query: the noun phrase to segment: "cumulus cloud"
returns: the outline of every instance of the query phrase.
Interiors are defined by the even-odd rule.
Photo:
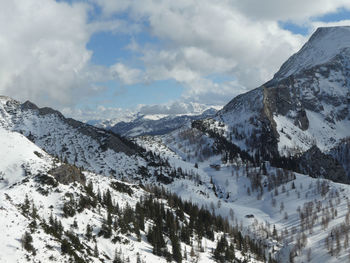
[[[141,59],[145,66],[145,74],[149,80],[160,80],[172,78],[180,83],[186,88],[183,96],[198,95],[193,98],[210,98],[214,93],[218,99],[224,94],[231,96],[242,90],[242,85],[248,89],[254,88],[271,78],[278,68],[291,54],[299,49],[306,38],[300,35],[295,35],[288,31],[280,28],[277,20],[271,19],[258,19],[252,14],[245,12],[245,7],[233,1],[219,1],[203,0],[199,5],[197,1],[157,1],[151,0],[118,2],[119,4],[104,0],[98,0],[97,3],[101,5],[107,16],[115,12],[128,12],[135,21],[146,20],[152,35],[163,41],[163,45],[159,46],[139,48],[142,54]],[[234,77],[236,86],[231,85],[219,85],[211,80],[211,74],[219,74]],[[259,1],[254,1],[257,6]]]
[[[90,78],[89,60],[92,53],[84,47],[89,39],[88,28],[86,22],[86,6],[82,4],[69,5],[64,3],[58,3],[52,0],[15,0],[13,1],[1,1],[0,16],[0,64],[0,92],[21,99],[32,99],[36,101],[56,104],[70,104],[78,88],[85,84],[85,78]],[[92,92],[92,88],[86,92]]]
[[[144,77],[142,71],[138,69],[132,68],[130,68],[125,65],[121,63],[116,63],[110,67],[110,72],[113,78],[118,80],[122,83],[126,85],[130,85],[142,82]]]
[[[125,27],[125,21],[108,19],[104,21],[88,22],[88,15],[91,5],[80,3],[70,4],[53,0],[15,0],[11,1],[0,1],[0,60],[0,93],[14,97],[21,100],[31,100],[43,106],[50,106],[60,108],[67,106],[73,106],[78,102],[87,97],[99,94],[106,89],[96,83],[106,81],[114,78],[113,70],[102,66],[93,65],[91,61],[92,51],[85,48],[93,33],[106,30],[111,32],[122,31],[128,29],[137,31],[136,26]],[[132,76],[127,76],[135,71],[121,72],[117,77],[129,83]]]
[[[238,10],[246,16],[258,20],[277,20],[288,21],[286,20],[302,23],[306,22],[306,23],[310,22],[310,18],[325,15],[323,14],[334,12],[341,8],[350,8],[350,2],[346,0],[310,0],[306,1],[302,0],[286,0],[282,1],[274,0],[266,0],[262,1],[256,0],[246,0],[244,1],[236,0],[231,3],[238,9]]]
[[[107,16],[116,12],[128,12],[136,21],[143,20],[147,21],[151,34],[162,40],[164,44],[160,46],[141,48],[143,62],[145,66],[145,73],[150,80],[159,80],[171,78],[181,83],[185,88],[184,97],[203,102],[210,100],[225,102],[230,97],[258,86],[269,80],[287,58],[299,49],[306,40],[308,36],[297,35],[280,27],[280,21],[292,21],[296,23],[300,23],[309,28],[309,33],[313,33],[316,24],[312,18],[344,8],[350,8],[349,0],[329,0],[313,1],[290,0],[284,1],[272,0],[222,1],[202,0],[199,5],[195,0],[163,1],[147,0],[141,1],[118,1],[98,0]],[[231,76],[235,81],[220,83],[211,80],[211,74]]]

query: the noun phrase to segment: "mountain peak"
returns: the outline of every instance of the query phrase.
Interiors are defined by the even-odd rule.
[[[292,56],[283,64],[278,72],[274,75],[274,80],[278,80],[282,79],[306,69],[329,62],[332,59],[342,51],[347,48],[350,48],[350,26],[338,26],[336,27],[321,27],[316,30],[309,39],[299,51]]]

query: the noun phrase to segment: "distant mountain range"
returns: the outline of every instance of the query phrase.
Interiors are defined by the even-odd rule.
[[[202,119],[204,118],[213,116],[221,106],[204,105],[196,103],[174,103],[169,106],[157,107],[150,107],[139,112],[126,116],[122,116],[122,120],[118,118],[110,120],[91,120],[86,122],[89,124],[112,131],[122,136],[133,137],[143,135],[160,135],[168,133],[183,126],[189,125],[194,120]]]

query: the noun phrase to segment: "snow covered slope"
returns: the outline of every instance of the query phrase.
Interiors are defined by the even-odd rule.
[[[0,262],[23,262],[26,258],[32,261],[83,262],[110,262],[121,257],[126,261],[164,262],[174,260],[180,263],[179,246],[183,262],[224,262],[226,256],[232,259],[232,250],[238,260],[282,262],[347,262],[349,258],[350,206],[350,186],[333,182],[323,178],[341,181],[348,166],[349,154],[349,92],[350,52],[348,48],[348,27],[319,29],[306,45],[281,70],[273,80],[256,89],[235,98],[213,117],[195,121],[161,136],[143,136],[135,138],[136,142],[150,152],[145,152],[130,142],[112,133],[64,117],[58,112],[48,108],[39,109],[30,102],[22,103],[0,96],[0,135],[1,150],[0,209],[0,228],[5,240],[0,246]],[[68,162],[91,171],[87,172],[63,163],[64,158]],[[130,182],[117,181],[111,174]],[[336,38],[333,46],[329,44],[331,38]],[[46,153],[59,157],[60,161]],[[129,181],[141,183],[136,186]]]
[[[302,48],[302,49],[295,54],[291,57],[282,65],[280,70],[275,74],[274,79],[279,80],[287,77],[291,75],[313,67],[319,65],[326,63],[342,52],[350,47],[350,26],[343,26],[341,27],[322,27],[317,29],[310,39]]]
[[[23,135],[0,128],[0,143],[1,147],[0,156],[0,188],[6,187],[24,179],[27,173],[35,174],[47,171],[51,166],[52,158],[45,152],[31,142],[25,137]]]
[[[189,203],[184,203],[177,197],[158,188],[145,188],[89,172],[82,172],[70,165],[62,163],[44,152],[21,134],[0,128],[0,169],[1,173],[0,186],[0,230],[1,234],[0,263],[25,262],[109,262],[168,262],[172,259],[177,262],[216,262],[215,258],[226,257],[226,251],[231,251],[230,257],[255,263],[261,262],[251,247],[244,250],[233,242],[234,235],[242,235],[238,228],[228,229],[224,219],[213,215]],[[204,225],[206,234],[197,230],[200,215],[205,215],[206,219],[213,220],[209,225]],[[220,251],[217,248],[219,240],[224,240]],[[164,243],[157,243],[160,235]],[[154,232],[163,224],[160,232]],[[244,240],[249,240],[248,235]],[[218,251],[214,256],[213,251]]]

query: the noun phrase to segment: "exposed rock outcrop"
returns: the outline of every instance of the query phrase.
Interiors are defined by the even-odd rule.
[[[335,159],[331,155],[323,153],[321,151],[317,146],[313,146],[298,159],[298,163],[300,171],[313,177],[317,177],[329,179],[336,182],[349,183],[350,181],[346,175],[345,171],[342,165]]]
[[[62,165],[49,171],[50,176],[51,175],[60,183],[67,185],[74,182],[77,182],[83,185],[85,185],[86,181],[85,177],[78,168],[72,165],[66,164],[62,164]]]

